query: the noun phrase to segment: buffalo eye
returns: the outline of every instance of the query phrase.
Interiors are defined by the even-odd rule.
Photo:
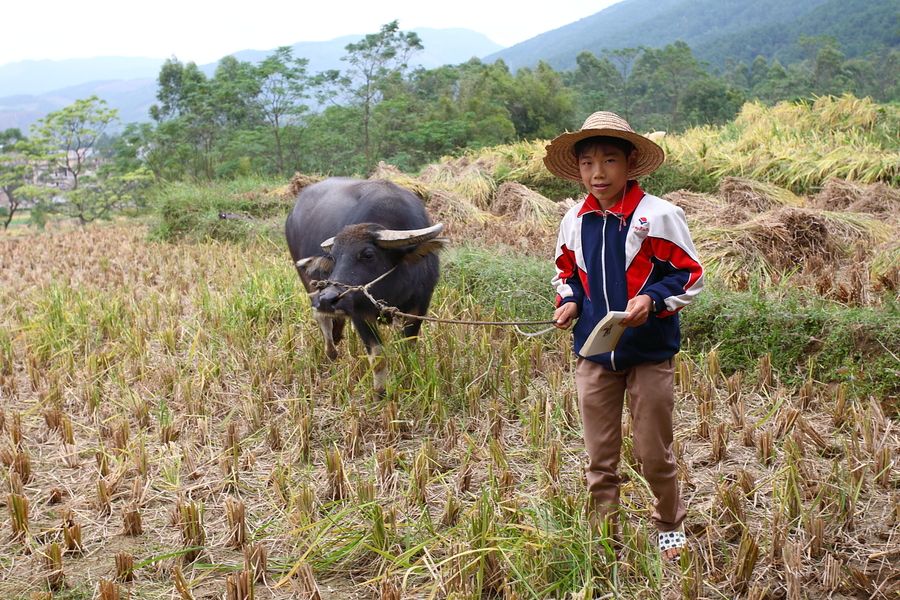
[[[375,253],[373,249],[368,247],[360,251],[358,256],[359,260],[368,261],[372,260],[375,256]]]

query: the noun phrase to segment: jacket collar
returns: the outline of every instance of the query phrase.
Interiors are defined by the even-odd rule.
[[[638,184],[636,180],[629,180],[626,184],[626,192],[623,198],[608,210],[604,210],[600,205],[598,200],[590,192],[586,197],[577,215],[579,217],[590,212],[594,212],[602,214],[607,213],[611,213],[624,218],[630,217],[645,194]]]

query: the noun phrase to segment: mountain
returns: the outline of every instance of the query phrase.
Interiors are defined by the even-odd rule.
[[[89,59],[23,61],[0,66],[0,130],[15,126],[26,132],[31,124],[46,114],[94,94],[104,99],[112,107],[118,109],[121,122],[147,121],[149,107],[155,102],[156,78],[165,59],[146,58],[100,57]],[[447,29],[417,28],[425,49],[414,56],[414,64],[429,68],[460,63],[495,52],[502,47],[481,34],[467,29]],[[300,42],[292,46],[295,56],[309,58],[309,71],[313,73],[330,69],[342,69],[347,65],[339,59],[345,54],[346,45],[362,39],[362,35],[352,35],[321,42]],[[271,54],[272,50],[242,50],[232,54],[239,60],[257,62]],[[208,75],[214,74],[218,62],[200,65],[201,70]]]
[[[685,41],[699,58],[715,65],[723,65],[728,59],[750,61],[758,55],[775,58],[787,63],[797,60],[802,54],[797,42],[800,36],[828,35],[836,38],[848,56],[858,56],[880,48],[900,46],[897,19],[897,0],[728,0],[624,0],[589,17],[540,35],[486,57],[487,62],[502,58],[512,69],[535,66],[542,59],[557,69],[573,69],[578,52],[588,50],[599,56],[605,50],[640,46],[661,47],[678,40]]]

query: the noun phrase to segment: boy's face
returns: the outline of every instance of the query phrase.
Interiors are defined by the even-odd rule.
[[[581,151],[577,157],[582,181],[587,191],[600,201],[601,207],[608,209],[622,198],[622,192],[627,182],[627,175],[629,168],[629,159],[621,149],[605,143],[597,143],[589,146]]]

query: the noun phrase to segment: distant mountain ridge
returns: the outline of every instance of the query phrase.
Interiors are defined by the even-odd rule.
[[[881,47],[895,47],[899,44],[897,0],[706,0],[624,0],[593,15],[492,54],[484,59],[489,62],[502,58],[513,70],[523,67],[532,67],[542,59],[557,69],[573,69],[578,54],[585,49],[600,57],[604,50],[641,46],[660,47],[678,40],[685,41],[699,58],[715,65],[722,65],[727,59],[751,61],[758,55],[790,62],[801,58],[797,41],[800,36],[829,35],[837,39],[849,57],[858,56]]]
[[[166,59],[113,57],[99,57],[92,59],[75,59],[59,61],[23,61],[0,66],[0,130],[15,126],[27,132],[28,126],[47,113],[94,94],[106,100],[111,107],[118,108],[121,122],[147,121],[149,108],[155,101],[157,75]],[[450,28],[446,29],[416,28],[425,49],[414,56],[414,64],[429,68],[458,63],[495,52],[502,47],[481,34],[467,29]],[[310,73],[333,69],[342,69],[347,65],[339,59],[345,54],[345,45],[360,40],[363,35],[349,35],[322,42],[300,42],[293,45],[294,56],[308,58]],[[242,50],[231,54],[239,60],[257,62],[271,54],[272,50]],[[212,75],[218,65],[218,61],[199,66],[204,73]]]

